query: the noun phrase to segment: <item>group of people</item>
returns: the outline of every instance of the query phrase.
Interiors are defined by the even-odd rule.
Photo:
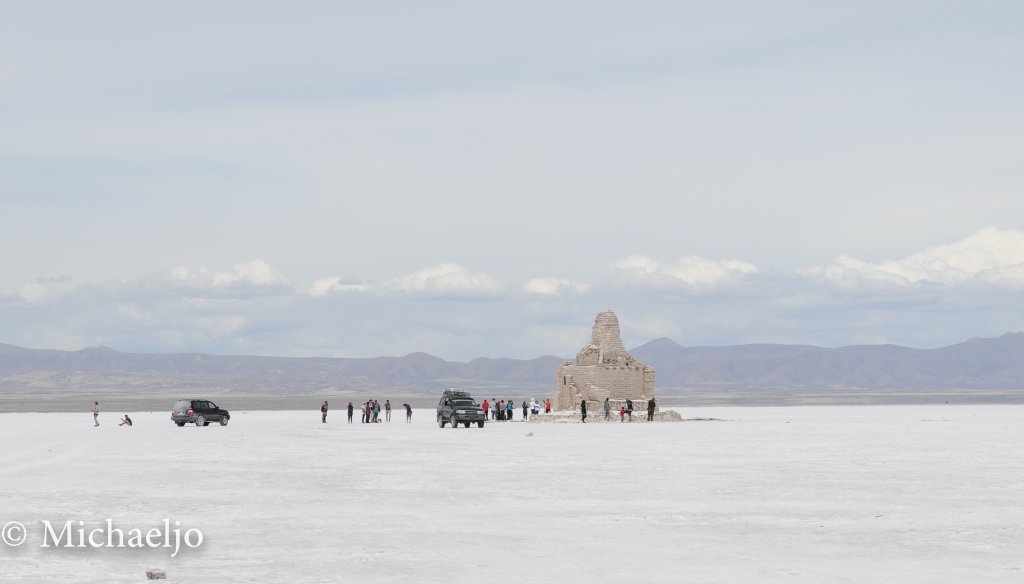
[[[632,399],[627,399],[623,405],[620,405],[619,413],[620,417],[620,422],[625,422],[628,416],[629,423],[633,421],[633,417],[634,405]],[[647,421],[653,421],[655,412],[657,407],[655,399],[653,397],[648,401],[647,408]],[[610,421],[612,414],[612,406],[609,398],[606,398],[603,405],[604,417],[604,421]],[[580,409],[582,422],[586,423],[587,411],[587,404],[586,400],[581,400]]]
[[[512,421],[515,408],[513,400],[495,400],[486,400],[481,404],[485,417],[489,414],[492,421]],[[378,400],[368,400],[361,405],[362,414],[361,423],[379,423],[382,407]],[[532,398],[529,403],[524,400],[521,405],[523,421],[529,420],[529,415],[540,414],[541,403]],[[634,404],[630,398],[619,408],[620,422],[633,421]],[[647,403],[647,421],[653,421],[657,405],[653,396]],[[612,410],[610,399],[606,398],[603,405],[605,422],[611,420]],[[390,422],[392,408],[389,399],[383,405],[384,421]],[[100,425],[98,419],[100,406],[97,400],[91,407],[95,427]],[[326,423],[329,405],[326,399],[320,407],[322,423]],[[587,416],[587,402],[583,399],[580,404],[581,419],[585,424]],[[409,403],[403,403],[407,423],[411,423],[412,409]],[[348,423],[353,423],[354,404],[350,401],[347,406]],[[126,413],[118,426],[132,426],[133,422]],[[551,413],[551,401],[548,399],[543,402],[544,413]]]
[[[92,413],[94,421],[94,427],[98,427],[100,424],[98,420],[99,415],[100,411],[100,405],[98,401],[94,401],[94,404],[89,408]],[[133,426],[133,420],[125,413],[118,426],[126,426],[130,427]]]
[[[490,401],[486,400],[481,404],[485,417],[489,415],[491,420],[496,421],[511,421],[513,418],[513,413],[516,409],[514,400],[499,400],[495,398]],[[528,420],[530,415],[538,415],[542,404],[532,397],[529,403],[525,400],[521,403],[523,421]],[[543,404],[545,413],[551,413],[551,404],[550,400],[545,400]]]
[[[489,414],[492,421],[512,421],[515,408],[514,400],[486,400],[481,404],[485,417]],[[368,400],[361,405],[361,423],[379,423],[382,407],[378,400]],[[523,421],[529,420],[529,415],[540,414],[541,403],[532,398],[529,403],[524,400],[521,405]],[[633,421],[634,404],[630,398],[619,408],[620,422]],[[647,421],[653,421],[657,405],[653,396],[647,403]],[[603,405],[605,422],[611,420],[612,410],[610,399],[606,398]],[[100,426],[98,419],[100,408],[98,400],[90,407],[94,420],[94,426]],[[389,399],[383,405],[384,421],[390,422],[392,407]],[[325,399],[320,408],[322,423],[326,423],[329,405]],[[580,404],[581,419],[585,424],[587,416],[587,402],[583,399]],[[403,403],[407,423],[411,423],[412,409],[409,403]],[[347,406],[348,423],[353,423],[354,405],[350,401]],[[118,426],[132,426],[133,422],[126,413]],[[544,413],[551,413],[551,401],[548,399],[543,402]]]
[[[378,400],[369,400],[361,404],[361,423],[378,423],[382,421],[391,422],[392,406],[388,398],[382,407]],[[347,420],[349,424],[353,423],[353,418],[355,406],[352,402],[348,402],[347,407]],[[320,409],[322,417],[322,423],[326,423],[327,415],[329,409],[329,405],[326,399],[322,404]],[[411,422],[412,408],[407,402],[402,404],[406,411],[406,415],[407,423]],[[381,413],[382,409],[384,413],[383,420],[381,418]]]

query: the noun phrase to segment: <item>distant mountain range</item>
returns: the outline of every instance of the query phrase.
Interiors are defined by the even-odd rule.
[[[751,388],[948,389],[1024,389],[1024,333],[1017,332],[990,339],[972,339],[955,345],[929,350],[914,349],[893,345],[860,345],[832,349],[812,346],[760,344],[713,348],[684,348],[666,338],[656,340],[637,348],[633,353],[637,358],[655,367],[659,386],[678,388],[723,387]]]
[[[132,354],[101,347],[72,351],[40,350],[0,344],[0,393],[45,396],[72,392],[179,393],[190,391],[301,394],[389,389],[416,393],[435,390],[446,385],[487,388],[553,388],[556,367],[566,358],[546,356],[528,360],[478,358],[467,363],[446,361],[422,352],[399,357],[353,358],[299,358],[186,354]],[[683,347],[664,337],[631,350],[635,357],[655,368],[658,389],[767,389],[806,390],[1024,389],[1024,332],[988,339],[974,339],[943,348],[923,350],[891,345],[863,345],[831,349],[813,346],[761,344],[720,347]]]

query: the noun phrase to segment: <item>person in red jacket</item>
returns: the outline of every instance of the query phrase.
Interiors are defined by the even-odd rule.
[[[481,406],[483,410],[484,418],[487,419],[490,406],[488,400],[485,399]]]

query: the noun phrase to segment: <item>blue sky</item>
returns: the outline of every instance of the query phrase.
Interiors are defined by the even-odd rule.
[[[1019,299],[1024,282],[1024,115],[1024,41],[1019,34],[1024,10],[1012,2],[813,3],[663,2],[376,3],[136,2],[59,3],[14,2],[0,25],[0,244],[5,250],[0,278],[1,342],[64,350],[102,344],[128,351],[370,356],[425,351],[450,359],[575,353],[598,310],[617,310],[628,346],[666,335],[685,345],[794,342],[831,346],[886,342],[928,347],[1024,329]]]

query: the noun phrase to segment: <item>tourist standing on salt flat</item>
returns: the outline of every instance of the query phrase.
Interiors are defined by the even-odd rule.
[[[387,422],[391,422],[391,412],[392,408],[389,400],[390,399],[386,400],[384,408],[385,408],[385,417]]]
[[[488,400],[485,399],[481,405],[485,419],[488,419],[488,413],[490,408]]]
[[[322,404],[320,410],[320,411],[322,415],[322,423],[326,423],[326,419],[328,411],[328,401],[325,400]]]
[[[402,405],[405,408],[406,412],[407,423],[411,423],[412,409],[410,405],[411,404],[406,403]]]
[[[347,414],[348,422],[349,424],[353,423],[353,419],[354,407],[352,402],[350,401],[347,406]]]
[[[647,421],[653,421],[653,419],[656,407],[656,403],[653,397],[649,400],[647,410],[648,408],[648,412]]]
[[[586,421],[587,413],[587,407],[586,400],[581,400],[580,411],[581,409],[581,418],[583,423],[587,422]]]
[[[100,411],[100,407],[98,401],[94,401],[94,403],[91,409],[93,415],[94,421],[94,427],[101,425],[98,421],[98,416]]]
[[[605,421],[610,421],[611,409],[610,398],[606,397],[604,404],[604,417]]]

